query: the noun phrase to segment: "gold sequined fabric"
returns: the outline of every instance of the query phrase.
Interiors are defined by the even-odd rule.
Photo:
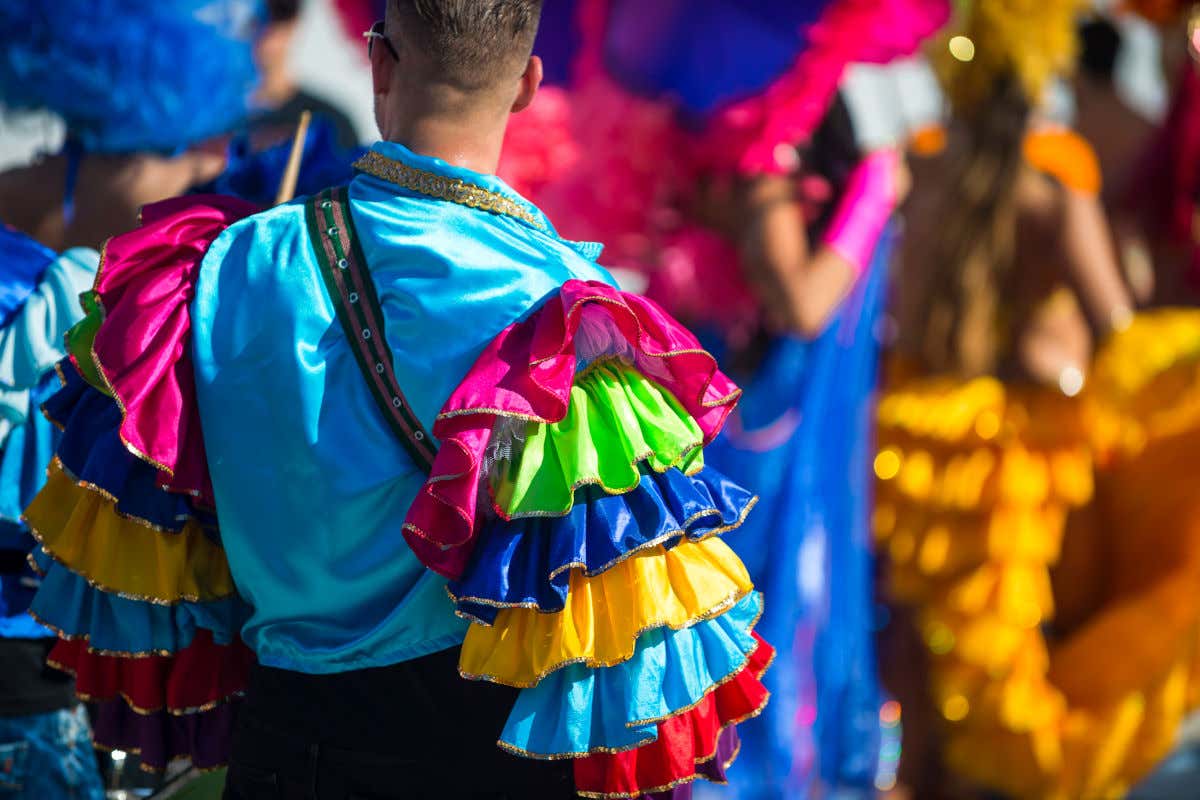
[[[369,151],[353,164],[354,169],[406,189],[437,199],[496,214],[515,218],[540,229],[546,227],[540,218],[527,206],[512,198],[465,181],[431,173],[386,157],[374,151]]]

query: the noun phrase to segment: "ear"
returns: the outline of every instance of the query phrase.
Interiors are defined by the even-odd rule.
[[[529,60],[525,70],[520,79],[520,84],[517,96],[511,108],[512,113],[520,112],[531,104],[542,82],[544,75],[544,69],[542,61],[539,56],[533,55]]]
[[[387,47],[381,42],[376,42],[371,50],[370,59],[373,87],[373,94],[377,97],[390,93],[394,76],[395,62],[387,51]]]

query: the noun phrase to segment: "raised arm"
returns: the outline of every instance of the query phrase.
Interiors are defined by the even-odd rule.
[[[1133,300],[1121,274],[1106,218],[1098,196],[1068,188],[1063,189],[1060,210],[1061,232],[1059,242],[1062,250],[1063,266],[1079,297],[1082,306],[1097,336],[1101,337],[1128,324],[1132,314]]]
[[[745,184],[739,197],[744,213],[740,244],[748,280],[755,289],[772,325],[810,338],[819,335],[864,270],[869,266],[876,242],[910,181],[898,154],[892,150],[880,150],[866,157],[854,171],[824,237],[814,249],[808,240],[802,209],[792,179],[776,176],[760,176]]]

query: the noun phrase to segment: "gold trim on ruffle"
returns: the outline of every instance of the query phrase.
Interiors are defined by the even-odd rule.
[[[581,797],[598,800],[627,800],[655,793],[669,791],[674,788],[701,780],[720,786],[727,785],[727,781],[714,780],[703,774],[696,773],[692,775],[654,788],[641,788],[635,793],[624,792],[612,793],[581,791],[576,792]],[[770,696],[768,692],[763,702],[756,710],[723,724],[718,732],[716,749],[707,757],[695,759],[695,765],[704,764],[716,758],[720,745],[720,738],[728,728],[735,726],[760,715],[765,708]],[[733,752],[723,765],[724,771],[728,772],[740,754],[742,745],[739,741]]]
[[[653,717],[636,720],[625,723],[629,727],[635,727],[652,724],[656,725],[679,715],[690,711],[702,704],[711,694],[721,687],[735,680],[747,669],[754,654],[760,646],[756,640],[751,651],[743,653],[743,657],[738,667],[725,677],[713,683],[699,699],[668,714],[657,717]],[[757,627],[763,612],[762,605],[746,630],[751,631]],[[760,680],[776,657],[773,652],[771,658],[763,669],[755,676],[756,680]]]
[[[633,460],[628,463],[631,469],[640,472],[639,465],[645,463],[648,468],[660,475],[677,468],[685,476],[692,477],[700,473],[704,467],[704,463],[695,461],[685,469],[681,466],[698,451],[703,451],[703,441],[688,444],[674,459],[660,467],[650,459],[659,455],[652,448],[636,454]],[[509,515],[495,500],[495,489],[489,481],[487,495],[492,512],[502,519],[509,521],[532,518],[549,518],[569,516],[574,505],[564,511],[550,511],[532,510]],[[575,481],[566,488],[572,494],[585,487],[598,487],[609,496],[621,495],[633,491],[641,480],[640,475],[637,482],[628,487],[608,487],[600,476],[586,478]]]
[[[647,631],[668,627],[676,631],[719,616],[754,590],[743,563],[719,537],[697,542],[683,541],[669,551],[660,546],[592,579],[573,572],[564,610],[550,614],[518,607],[500,610],[493,626],[472,625],[467,632],[460,659],[460,674],[467,679],[492,681],[519,688],[530,688],[550,674],[574,663],[596,669],[626,662],[635,652],[637,640]]]
[[[521,689],[534,687],[549,675],[568,667],[581,664],[590,669],[597,669],[617,666],[629,660],[632,656],[632,651],[609,660],[604,660],[589,656],[579,656],[558,661],[535,673],[531,678],[523,679],[484,673],[471,673],[460,668],[459,675],[466,680],[485,681]],[[649,622],[632,632],[630,637],[634,643],[645,633],[669,626],[673,630],[682,630],[701,622],[710,620],[720,616],[741,601],[752,589],[742,593],[730,595],[703,614],[689,620],[677,627],[662,620],[656,620]],[[498,626],[472,626],[481,628]]]
[[[354,169],[405,189],[430,197],[475,209],[518,219],[540,230],[547,230],[542,220],[523,203],[498,192],[488,190],[463,180],[444,176],[408,165],[374,151],[369,151],[352,164]]]
[[[112,510],[114,514],[121,518],[137,524],[156,532],[173,535],[183,534],[183,529],[189,521],[195,521],[198,527],[204,528],[198,517],[189,514],[183,517],[175,517],[181,526],[177,529],[167,528],[140,517],[120,511],[116,506],[120,502],[120,498],[98,485],[81,479],[61,461],[60,457],[56,455],[52,458],[51,464],[60,471],[78,487],[92,492],[98,495],[113,506]]]
[[[245,692],[241,690],[236,691],[222,698],[199,706],[182,709],[178,709],[162,706],[155,708],[144,708],[136,705],[124,691],[119,691],[109,697],[95,696],[77,690],[75,693],[78,699],[86,703],[97,703],[112,700],[118,697],[133,711],[141,716],[148,716],[162,712],[174,717],[180,717],[205,713],[245,696]],[[47,665],[76,679],[75,671],[58,662],[47,659]]]
[[[588,570],[585,562],[576,561],[563,564],[549,573],[548,581],[564,572],[578,568],[585,577],[596,577],[629,558],[654,548],[676,537],[695,543],[736,530],[743,525],[750,512],[756,505],[759,500],[758,496],[753,496],[734,522],[709,530],[701,537],[690,537],[684,529],[671,530],[630,550],[594,570]],[[468,595],[456,596],[447,584],[447,592],[452,601],[471,603],[499,609],[508,608],[519,608],[538,609],[546,613],[558,613],[544,610],[535,601],[506,603],[489,598],[476,597]],[[687,519],[684,524],[688,525],[703,517],[721,514],[717,509],[698,512]],[[458,616],[484,626],[491,626],[492,622],[485,621],[460,610],[455,610]]]
[[[106,593],[127,599],[164,606],[172,606],[181,602],[204,603],[218,600],[235,595],[236,591],[227,564],[218,568],[216,559],[223,559],[223,551],[209,540],[195,521],[190,521],[181,533],[159,533],[127,520],[116,513],[112,503],[76,484],[52,463],[48,471],[48,482],[22,517],[32,535],[48,556],[70,571],[83,578],[94,588]],[[100,504],[100,513],[111,514],[110,518],[118,523],[127,523],[144,536],[162,537],[163,542],[178,540],[180,548],[188,541],[196,542],[206,551],[211,562],[208,567],[220,570],[216,577],[220,585],[204,596],[197,593],[178,590],[178,595],[167,598],[118,588],[106,580],[97,577],[87,570],[65,558],[51,545],[37,520],[42,514],[41,507],[48,503],[54,505],[55,512],[60,515],[66,510],[53,504],[57,501],[48,493],[57,477],[67,482],[63,488],[94,500]],[[190,574],[179,565],[175,566],[181,571],[177,578]],[[200,581],[200,576],[191,575],[190,580]],[[115,570],[115,565],[109,564],[104,569]],[[94,534],[97,529],[93,527],[88,534]],[[139,574],[126,572],[121,574]]]
[[[57,638],[66,641],[84,641],[88,642],[87,652],[99,656],[130,659],[138,659],[154,657],[173,657],[176,653],[168,650],[132,651],[108,650],[95,648],[90,645],[91,638],[89,634],[72,634],[47,621],[30,609],[26,612],[40,624],[54,632]]]

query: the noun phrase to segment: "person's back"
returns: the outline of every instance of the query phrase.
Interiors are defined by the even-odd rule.
[[[634,793],[705,777],[720,780],[737,747],[735,722],[759,712],[768,696],[760,681],[772,650],[752,632],[762,604],[739,560],[716,535],[739,526],[755,498],[703,464],[702,448],[718,432],[739,393],[690,334],[646,300],[619,292],[595,259],[600,247],[562,241],[542,214],[493,176],[508,115],[533,99],[541,65],[530,54],[541,2],[533,0],[391,0],[386,21],[370,32],[378,120],[384,137],[359,163],[351,184],[266,211],[223,196],[184,198],[145,208],[140,229],[110,241],[104,269],[85,303],[94,313],[71,333],[73,361],[61,365],[66,387],[46,408],[67,430],[48,484],[26,513],[42,537],[34,560],[48,574],[34,610],[63,632],[54,660],[78,674],[80,689],[102,700],[97,741],[137,749],[151,767],[183,752],[205,767],[229,758],[229,717],[240,703],[227,792],[229,797],[571,797],[575,792]],[[170,714],[203,736],[176,737],[130,723],[145,712]],[[156,652],[159,683],[121,659]]]
[[[1091,356],[1093,335],[1074,290],[1082,287],[1093,291],[1098,281],[1110,297],[1123,297],[1116,287],[1115,263],[1098,199],[1099,169],[1087,143],[1070,131],[1052,127],[1025,132],[1020,143],[1021,159],[1011,178],[1011,200],[988,221],[989,226],[1003,227],[1004,250],[996,256],[1012,261],[992,300],[1005,328],[992,367],[1000,377],[1056,386],[1066,372],[1081,379]],[[955,195],[962,174],[953,168],[962,161],[967,144],[958,130],[950,136],[946,150],[917,162],[915,188],[906,208],[909,225],[902,258],[904,279],[897,282],[895,315],[899,321],[896,351],[919,362],[929,351],[929,312],[938,297],[955,292],[945,273],[933,274],[933,255],[946,235],[946,200]],[[1077,378],[1067,377],[1068,386]],[[981,240],[989,234],[979,231]]]

